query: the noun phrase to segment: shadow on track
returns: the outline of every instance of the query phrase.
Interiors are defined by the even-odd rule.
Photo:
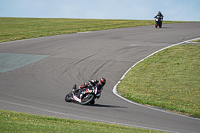
[[[166,29],[171,28],[173,27],[162,27],[162,29]]]
[[[97,104],[93,104],[81,105],[79,102],[73,101],[70,102],[81,106],[85,106],[98,107],[102,107],[115,108],[128,108],[126,107],[119,106],[107,105]]]
[[[126,107],[117,106],[109,105],[105,105],[99,104],[96,104],[92,105],[87,105],[89,106],[100,107],[104,107],[117,108],[128,108]]]

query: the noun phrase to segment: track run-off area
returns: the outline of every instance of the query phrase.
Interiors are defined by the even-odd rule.
[[[155,52],[167,47],[195,38],[199,38],[200,34],[200,23],[176,23],[174,24],[164,24],[162,29],[155,29],[153,25],[137,27],[125,28],[97,31],[51,36],[10,42],[0,43],[0,109],[8,110],[41,115],[47,115],[65,118],[86,120],[90,121],[110,123],[143,128],[152,129],[169,132],[200,132],[200,119],[174,114],[129,102],[117,96],[113,92],[113,88],[118,82],[127,70],[133,66],[134,64]],[[74,83],[78,85],[91,79],[97,79],[101,77],[105,77],[107,81],[100,99],[96,101],[95,105],[91,106],[84,106],[73,103],[66,103],[64,99],[66,94],[71,90]]]

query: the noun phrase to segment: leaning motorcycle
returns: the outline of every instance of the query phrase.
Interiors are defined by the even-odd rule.
[[[83,105],[92,104],[96,103],[95,102],[96,97],[98,99],[99,99],[101,95],[102,89],[100,90],[98,90],[96,86],[92,87],[88,87],[84,89],[80,90],[77,92],[73,93],[72,91],[68,93],[65,97],[65,101],[68,102],[74,101],[79,103]]]
[[[157,28],[159,26],[160,29],[162,26],[163,17],[161,16],[156,16],[155,19],[155,28]]]

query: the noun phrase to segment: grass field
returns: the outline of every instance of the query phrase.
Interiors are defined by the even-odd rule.
[[[0,43],[3,42],[33,38],[48,36],[63,34],[67,34],[81,32],[91,31],[102,30],[119,28],[130,27],[149,25],[154,25],[154,20],[114,20],[94,19],[81,19],[49,18],[6,18],[0,17]],[[177,23],[177,20],[176,22],[172,21],[165,21],[162,23]],[[179,21],[180,24],[183,21]]]
[[[168,109],[190,114],[191,115],[200,117],[200,55],[200,45],[178,45],[180,46],[175,46],[164,50],[157,53],[150,57],[149,57],[138,64],[132,69],[128,73],[119,85],[118,88],[118,93],[130,100],[143,104],[146,104]]]
[[[160,133],[160,131],[149,130],[130,127],[121,126],[113,124],[100,123],[96,122],[91,122],[78,120],[62,119],[60,118],[34,115],[22,113],[0,110],[0,131],[1,133],[14,132],[21,132],[19,133],[25,132],[23,133],[32,132],[55,133],[55,132],[70,133],[121,133],[131,133],[135,132],[140,133]]]

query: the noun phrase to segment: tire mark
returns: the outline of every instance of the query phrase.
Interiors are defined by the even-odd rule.
[[[100,66],[99,68],[94,71],[90,77],[91,80],[95,74],[105,65],[109,62],[109,60],[107,61]]]

